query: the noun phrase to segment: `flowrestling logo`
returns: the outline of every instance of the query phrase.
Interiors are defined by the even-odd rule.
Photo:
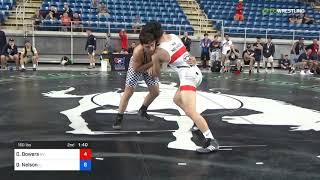
[[[285,9],[269,8],[264,8],[262,11],[263,14],[296,14],[305,13],[305,10],[303,9]]]

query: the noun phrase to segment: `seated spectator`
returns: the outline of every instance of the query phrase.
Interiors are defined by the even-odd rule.
[[[68,15],[67,12],[66,14],[65,12],[61,18],[62,31],[67,31],[68,30],[68,26],[69,28],[71,24],[71,19]]]
[[[92,8],[97,8],[98,0],[92,0]]]
[[[66,2],[64,3],[63,14],[66,13],[67,13],[70,18],[74,17],[73,16],[73,12],[71,8],[70,10],[68,3]]]
[[[295,15],[293,14],[294,15],[290,15],[288,19],[289,23],[294,24],[296,23],[297,19]]]
[[[133,23],[133,27],[134,33],[136,33],[140,31],[142,26],[142,22],[141,21],[140,16],[137,15],[134,20]]]
[[[309,66],[313,64],[312,55],[312,49],[309,47],[307,47],[306,52],[301,54],[298,59],[296,64],[294,65],[294,69],[299,68],[301,69],[300,74],[303,75],[307,74],[309,75],[314,73],[311,73],[311,68],[313,67]]]
[[[25,45],[21,53],[20,61],[21,67],[21,71],[25,71],[25,64],[32,62],[33,64],[33,71],[36,71],[37,66],[39,57],[38,53],[35,47],[32,46],[30,41],[28,40],[26,40]]]
[[[303,16],[301,15],[296,15],[296,23],[298,24],[302,24],[303,22]]]
[[[4,47],[1,54],[1,65],[2,69],[5,69],[6,65],[8,61],[14,61],[16,64],[16,70],[19,70],[19,58],[17,46],[16,47],[14,39],[10,38],[9,41]]]
[[[110,16],[109,11],[105,3],[103,2],[102,1],[98,7],[98,14],[99,18],[103,16],[108,17]]]
[[[283,59],[280,60],[280,68],[284,70],[289,70],[291,65],[290,60],[288,55],[285,55]]]
[[[249,44],[248,43],[247,48],[243,53],[242,55],[244,62],[245,65],[249,65],[249,73],[250,75],[253,71],[253,69],[255,62],[255,51],[253,49],[255,48],[253,47]]]
[[[35,26],[35,29],[39,29],[38,28],[41,23],[43,19],[42,15],[40,13],[38,9],[33,16],[32,18],[34,26]]]
[[[128,49],[128,53],[131,54],[132,54],[136,46],[136,43],[134,42],[132,42],[130,48]]]
[[[52,21],[56,20],[55,16],[53,11],[49,11],[49,13],[47,15],[45,19],[47,20],[51,20]]]
[[[50,12],[52,12],[52,16],[53,18],[51,19],[57,19],[57,11],[58,11],[56,6],[52,5],[51,4],[50,9],[48,14],[50,14]]]
[[[302,19],[302,23],[307,24],[309,25],[314,23],[314,19],[310,17],[305,13],[301,16],[304,17]]]
[[[82,20],[78,13],[74,13],[73,16],[73,20],[72,18],[73,22],[73,27],[75,31],[81,31],[82,33],[83,29]]]
[[[225,67],[224,72],[229,72],[231,68],[231,64],[235,64],[237,68],[237,73],[240,73],[241,67],[241,60],[238,58],[240,57],[239,50],[234,47],[234,45],[231,45],[231,49],[227,51],[226,60],[224,65]]]

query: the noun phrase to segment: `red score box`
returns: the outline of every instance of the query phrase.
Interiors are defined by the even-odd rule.
[[[91,160],[92,157],[92,153],[91,149],[80,149],[80,160]]]

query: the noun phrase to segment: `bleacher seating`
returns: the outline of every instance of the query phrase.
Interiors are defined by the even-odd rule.
[[[14,6],[16,5],[16,1],[14,0],[0,0],[0,21],[6,19],[6,18],[9,14],[9,9],[10,11],[13,7]],[[4,19],[1,19],[2,18]]]
[[[84,26],[96,29],[96,31],[105,32],[108,23],[110,22],[111,26],[111,32],[119,32],[123,28],[128,29],[132,29],[132,23],[136,15],[140,15],[142,23],[152,20],[156,20],[161,22],[165,30],[169,33],[173,33],[177,34],[179,30],[179,25],[181,31],[187,31],[192,34],[194,31],[182,9],[181,9],[176,0],[159,0],[155,1],[145,0],[105,0],[106,3],[111,16],[108,18],[103,17],[99,19],[98,13],[96,8],[92,8],[92,4],[91,0],[67,0],[62,2],[58,0],[44,0],[41,10],[42,14],[46,14],[49,10],[51,5],[55,5],[60,13],[63,11],[64,2],[68,2],[70,8],[75,12],[79,13],[82,19]],[[60,24],[59,20],[55,22],[49,21],[44,21],[43,25],[46,29],[51,28],[47,26],[55,26]]]
[[[310,5],[300,2],[297,0],[244,0],[244,12],[245,20],[242,22],[234,21],[235,9],[236,3],[239,1],[235,0],[199,0],[200,6],[205,12],[207,14],[209,19],[224,20],[224,26],[232,28],[226,28],[225,32],[232,34],[234,36],[244,36],[244,27],[249,28],[255,28],[253,29],[247,29],[247,37],[259,35],[263,36],[267,33],[265,29],[269,29],[268,34],[278,38],[292,38],[293,34],[293,31],[284,31],[287,30],[301,30],[301,32],[295,32],[295,36],[303,36],[307,39],[310,39],[314,37],[319,37],[319,33],[309,32],[307,31],[318,31],[320,28],[320,24],[307,25],[305,24],[289,24],[288,19],[290,14],[263,14],[263,8],[290,9],[304,9],[307,15],[314,18],[316,20],[320,18],[320,13],[314,10]],[[220,29],[222,22],[213,22],[216,23],[216,28]]]

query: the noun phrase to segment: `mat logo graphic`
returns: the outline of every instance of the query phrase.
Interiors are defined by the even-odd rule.
[[[241,109],[254,111],[256,113],[247,113],[242,115],[241,113],[227,114],[223,114],[222,121],[234,124],[257,125],[276,125],[289,126],[292,131],[320,130],[320,112],[296,106],[280,101],[257,97],[237,96],[225,94],[209,92],[197,91],[197,112],[204,112],[207,110],[234,110]],[[121,93],[114,91],[99,94],[79,95],[68,94],[76,88],[71,88],[60,91],[54,91],[43,93],[44,96],[52,98],[81,98],[78,106],[61,112],[63,114],[68,117],[71,123],[69,126],[73,129],[66,133],[95,135],[108,134],[120,134],[116,131],[96,131],[88,128],[88,124],[82,116],[82,113],[107,105],[118,107],[120,101]],[[177,139],[167,145],[170,148],[189,150],[195,150],[197,147],[191,139],[192,134],[189,130],[194,123],[173,103],[172,99],[177,89],[176,84],[172,83],[170,84],[160,84],[160,96],[150,105],[149,110],[157,110],[157,113],[150,112],[150,114],[164,119],[167,121],[177,122],[179,128],[172,133]],[[132,97],[128,106],[127,111],[131,112],[138,110],[144,98],[148,92],[136,92]],[[176,109],[180,112],[181,116],[171,114],[161,113],[161,109]],[[108,113],[114,114],[118,112],[113,109],[105,109],[103,110],[97,110],[96,113]],[[139,86],[146,87],[146,85],[141,83]]]

